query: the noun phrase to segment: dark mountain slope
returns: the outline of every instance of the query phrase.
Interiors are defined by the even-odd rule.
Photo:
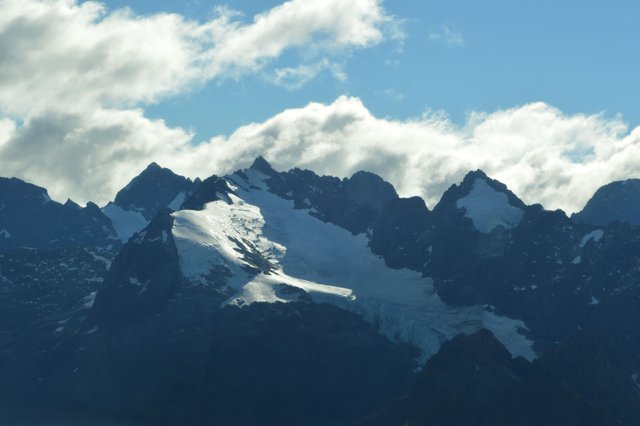
[[[581,211],[572,215],[572,219],[579,223],[586,223],[597,226],[605,226],[615,221],[624,222],[634,225],[640,225],[640,179],[629,179],[622,181],[616,181],[599,188]]]
[[[639,403],[637,390],[626,373],[600,350],[599,343],[590,335],[585,335],[537,361],[531,365],[521,359],[513,359],[488,330],[473,335],[457,337],[443,346],[439,353],[428,361],[408,395],[391,402],[383,409],[359,423],[363,425],[496,426],[552,425],[565,426],[605,426],[637,424]],[[595,367],[604,369],[588,374],[589,369]],[[574,363],[569,360],[576,356]]]
[[[175,209],[179,208],[187,195],[197,187],[199,182],[194,182],[187,178],[176,174],[168,168],[163,168],[155,163],[152,163],[125,187],[117,193],[113,203],[125,210],[140,212],[148,221],[152,220],[160,210],[167,208],[173,201],[175,205]]]
[[[110,221],[95,204],[89,203],[84,209],[69,200],[64,205],[50,199],[46,190],[15,178],[0,178],[0,251],[21,247],[38,248],[66,248],[80,246],[99,246],[103,247],[120,245]]]

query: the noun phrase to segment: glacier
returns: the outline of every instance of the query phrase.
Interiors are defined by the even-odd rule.
[[[381,257],[371,252],[365,234],[354,235],[339,226],[323,222],[312,215],[310,209],[294,209],[293,203],[270,192],[265,182],[268,176],[252,168],[225,178],[234,192],[223,200],[209,202],[202,211],[184,210],[174,212],[173,236],[177,247],[182,273],[192,285],[207,285],[207,277],[214,271],[224,271],[225,285],[233,294],[224,304],[243,306],[258,302],[269,303],[298,301],[302,293],[318,303],[329,303],[358,314],[373,324],[389,339],[414,345],[421,350],[420,361],[424,362],[438,351],[442,344],[460,334],[471,334],[482,328],[490,329],[513,355],[532,360],[536,357],[531,341],[522,333],[527,328],[522,321],[499,316],[481,306],[455,307],[446,305],[436,293],[431,279],[413,270],[388,268]]]

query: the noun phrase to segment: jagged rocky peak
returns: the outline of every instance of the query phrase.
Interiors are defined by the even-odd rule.
[[[310,186],[312,190],[320,189],[320,192],[334,194],[342,191],[349,203],[353,205],[359,205],[371,207],[379,213],[387,202],[398,197],[394,187],[376,174],[366,171],[358,171],[349,178],[340,179],[330,176],[319,176],[313,171],[296,168],[288,172],[278,173],[264,157],[258,156],[249,169],[258,171],[272,178],[281,178],[280,182],[270,182],[277,192],[282,192],[281,186],[284,181],[293,194],[302,190],[304,186]],[[302,208],[305,203],[300,203]]]
[[[394,198],[383,207],[379,222],[375,227],[369,244],[373,252],[383,256],[388,267],[396,268],[407,268],[422,271],[429,259],[432,248],[433,230],[432,212],[428,209],[423,199],[417,196],[408,198]]]
[[[17,178],[0,178],[0,209],[7,206],[14,208],[37,208],[51,200],[46,189],[26,182]]]
[[[53,248],[96,245],[103,247],[116,243],[115,234],[107,217],[92,203],[88,203],[84,209],[69,199],[64,205],[50,199],[46,189],[39,187],[16,178],[0,178],[0,249],[9,249],[17,247],[44,248]]]
[[[357,172],[351,178],[341,179],[333,176],[319,175],[312,171],[298,168],[294,168],[286,172],[276,172],[263,157],[258,157],[249,169],[235,173],[240,177],[245,179],[249,171],[257,171],[267,176],[265,183],[269,191],[287,200],[292,200],[296,209],[308,209],[312,215],[323,221],[333,223],[346,229],[355,234],[369,232],[377,222],[383,207],[389,201],[398,197],[393,186],[375,174],[367,172]]]
[[[581,211],[572,215],[572,219],[579,223],[585,223],[597,226],[604,226],[615,221],[628,223],[632,225],[640,225],[640,179],[627,179],[629,180],[616,181],[599,188]]]
[[[268,176],[275,176],[278,172],[274,170],[270,163],[262,156],[258,156],[249,168],[260,172]]]
[[[379,176],[373,173],[365,171],[358,171],[350,178],[343,181],[344,188],[349,198],[358,204],[367,205],[375,209],[376,211],[381,212],[386,203],[394,199],[398,198],[398,194],[390,183],[385,181]]]
[[[180,209],[195,210],[202,210],[207,203],[219,200],[224,200],[230,202],[228,194],[233,192],[224,178],[213,175],[201,182],[185,201],[181,204]]]
[[[64,206],[71,207],[78,209],[81,209],[81,206],[77,204],[77,203],[70,199],[66,199],[68,200],[64,203]]]
[[[176,174],[168,168],[164,168],[153,162],[126,186],[118,192],[114,200],[102,209],[105,215],[110,219],[119,239],[124,243],[135,233],[143,228],[163,209],[177,210],[190,195],[201,183],[198,179],[194,181]]]
[[[174,209],[179,207],[186,197],[186,195],[194,189],[195,184],[192,180],[176,174],[168,168],[164,168],[153,162],[124,188],[118,192],[113,203],[125,210],[138,212],[149,222],[160,210],[168,207]]]
[[[499,227],[509,229],[518,225],[522,218],[527,207],[525,203],[521,200],[502,183],[489,177],[481,170],[477,170],[468,173],[459,185],[453,185],[446,191],[438,205],[434,208],[434,212],[437,216],[454,214],[459,212],[473,223],[473,227],[482,233],[489,233]]]
[[[103,287],[97,294],[92,314],[96,322],[106,321],[111,322],[142,317],[159,312],[180,282],[180,272],[177,251],[172,233],[173,219],[170,209],[162,209],[156,216],[143,230],[135,234],[123,247],[107,273]]]

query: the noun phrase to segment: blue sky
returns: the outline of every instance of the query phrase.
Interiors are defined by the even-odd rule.
[[[0,171],[46,187],[54,199],[104,203],[152,161],[192,178],[222,175],[249,165],[260,154],[281,170],[300,167],[344,178],[361,169],[375,172],[393,184],[402,196],[421,195],[432,207],[447,187],[460,181],[469,170],[480,169],[505,183],[525,201],[572,212],[581,208],[598,187],[614,180],[640,177],[640,85],[637,80],[640,5],[636,0],[590,1],[514,1],[266,0],[240,0],[223,4],[200,0],[3,0],[0,18]]]
[[[308,101],[330,102],[342,94],[359,97],[376,116],[406,119],[418,116],[428,109],[445,111],[455,123],[463,123],[469,111],[492,111],[536,101],[544,101],[568,113],[604,113],[610,117],[620,113],[625,121],[634,126],[640,123],[640,85],[638,81],[640,29],[640,3],[630,0],[597,1],[551,0],[523,1],[492,0],[484,1],[387,1],[383,4],[388,12],[401,20],[406,37],[402,43],[394,40],[384,42],[372,48],[354,51],[342,58],[347,79],[339,82],[326,71],[302,87],[292,90],[274,86],[258,74],[239,80],[229,79],[213,81],[193,92],[170,98],[146,109],[150,117],[164,118],[169,124],[194,129],[198,139],[207,139],[218,134],[228,134],[241,125],[265,119],[286,108],[305,106]],[[243,19],[250,21],[254,15],[270,9],[281,2],[262,0],[241,0],[224,3],[188,0],[160,1],[110,0],[105,2],[113,9],[127,6],[139,13],[175,12],[199,20],[208,19],[215,5],[225,4],[245,14]],[[273,67],[288,63],[286,55],[273,63]]]

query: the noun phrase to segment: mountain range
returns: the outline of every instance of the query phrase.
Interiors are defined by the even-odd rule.
[[[435,425],[640,425],[640,231],[640,185],[638,180],[615,182],[600,188],[582,211],[571,216],[525,203],[505,185],[477,169],[449,188],[431,210],[420,197],[401,198],[390,183],[364,170],[342,179],[299,169],[277,171],[261,156],[249,168],[227,175],[190,180],[152,162],[105,206],[53,202],[45,189],[14,178],[0,178],[0,424]]]

